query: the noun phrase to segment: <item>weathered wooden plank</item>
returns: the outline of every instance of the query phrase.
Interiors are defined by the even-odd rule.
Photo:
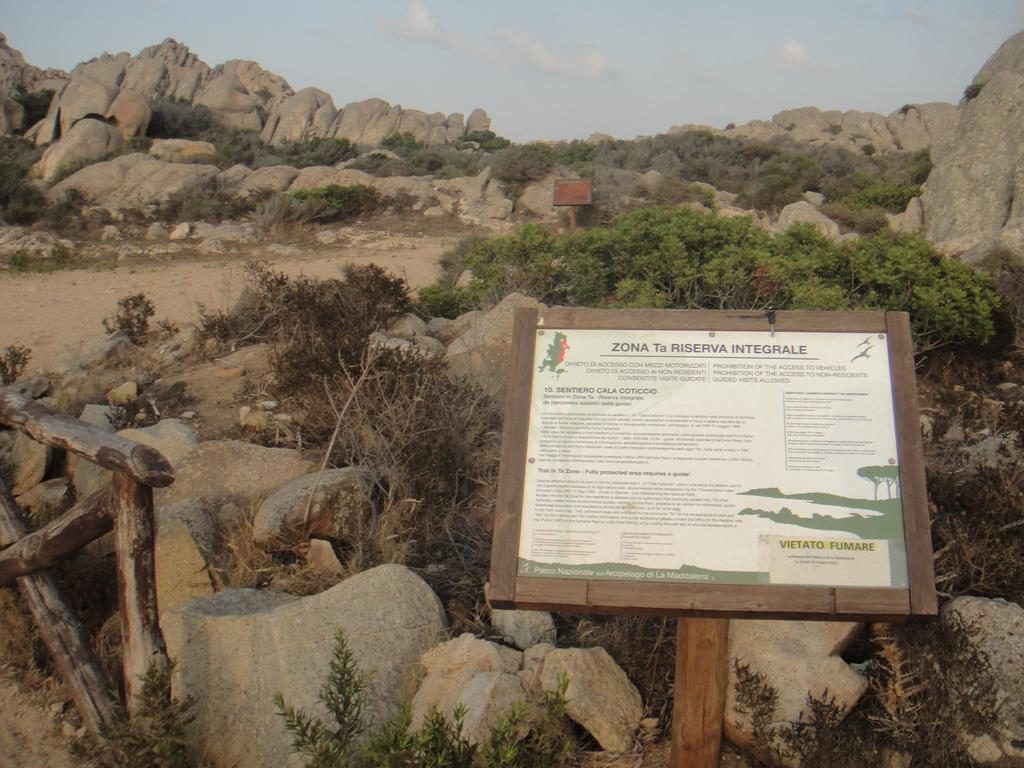
[[[694,310],[616,310],[613,314],[605,310],[561,308],[542,310],[540,314],[541,324],[546,327],[594,329],[691,330],[720,331],[768,331],[767,312],[754,310],[716,311]],[[777,311],[775,315],[775,330],[781,332],[844,332],[849,331],[886,332],[885,312],[845,312]]]
[[[123,472],[135,480],[151,487],[169,486],[174,480],[174,471],[168,460],[153,448],[139,444],[62,414],[57,414],[38,402],[9,389],[0,388],[0,423],[19,430],[41,443],[64,449],[115,472]]]
[[[492,550],[489,595],[493,602],[503,604],[513,599],[518,561],[521,510],[523,498],[529,416],[532,391],[532,362],[536,341],[537,309],[522,308],[517,311],[514,320],[513,345],[509,369],[499,478],[492,541]]]
[[[0,586],[12,585],[16,578],[49,567],[113,529],[113,520],[111,516],[112,490],[108,487],[96,492],[74,506],[60,517],[38,530],[24,536],[14,543],[0,551]]]
[[[890,312],[886,315],[889,327],[887,337],[890,361],[900,481],[900,493],[907,553],[911,613],[916,616],[936,616],[938,609],[927,498],[926,477],[923,455],[909,315],[904,312]]]
[[[114,702],[109,693],[110,687],[92,650],[83,627],[62,598],[53,576],[47,570],[18,578],[17,584],[40,632],[41,637],[57,669],[67,686],[84,725],[95,738],[101,739],[101,728],[114,726],[119,718]],[[4,483],[0,479],[0,545],[8,545],[22,538],[27,532],[18,508]]]
[[[113,510],[119,602],[121,621],[126,707],[131,717],[138,712],[142,688],[142,679],[152,663],[164,668],[168,663],[165,644],[158,622],[154,551],[155,531],[152,489],[122,474],[115,474],[113,480]]]
[[[671,765],[680,768],[718,768],[720,760],[727,678],[727,648],[729,621],[722,619],[679,619],[677,623],[677,641],[672,733],[672,754]]]
[[[895,588],[863,588],[841,587],[835,589],[835,606],[837,614],[858,615],[869,617],[886,616],[889,623],[897,623],[903,618],[908,618],[911,611],[911,598],[908,590]]]

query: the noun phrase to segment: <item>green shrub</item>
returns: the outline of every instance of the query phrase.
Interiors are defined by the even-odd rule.
[[[257,198],[242,197],[220,188],[215,181],[211,180],[197,186],[180,190],[170,195],[158,208],[155,214],[156,218],[169,223],[188,221],[202,221],[214,223],[226,220],[240,218],[254,211],[257,204]]]
[[[538,143],[513,146],[496,153],[490,161],[490,166],[494,177],[503,182],[513,191],[519,190],[529,182],[539,180],[548,174],[556,162],[555,152],[549,145]]]
[[[390,150],[402,155],[425,148],[425,143],[416,139],[410,132],[402,132],[400,133],[394,133],[386,137],[381,143],[382,147]]]
[[[844,231],[851,231],[863,234],[875,234],[885,230],[888,226],[885,210],[879,207],[853,207],[843,201],[825,203],[820,209],[822,213],[841,225]]]
[[[906,208],[910,200],[921,195],[921,187],[916,184],[901,184],[875,183],[857,192],[843,198],[842,202],[854,209],[878,208],[891,213],[902,213]]]
[[[47,205],[45,197],[39,189],[28,181],[28,170],[41,157],[41,152],[32,144],[19,137],[0,136],[0,218],[11,224],[30,224],[40,219],[44,213]]]
[[[53,89],[45,89],[30,93],[21,85],[17,86],[13,95],[13,100],[21,104],[25,111],[24,130],[29,129],[46,116],[54,93]]]
[[[982,91],[986,83],[983,81],[981,82],[976,82],[969,85],[965,88],[963,95],[968,102],[978,97]]]
[[[332,166],[357,156],[359,150],[346,138],[333,138],[315,137],[307,141],[294,143],[290,142],[275,146],[270,150],[272,154],[262,156],[256,165],[262,166],[284,164],[299,168],[315,166]]]
[[[148,137],[156,139],[172,139],[177,138],[196,139],[214,128],[216,124],[213,114],[208,108],[202,105],[195,105],[183,99],[165,98],[149,102],[152,114],[147,131]]]
[[[25,370],[31,358],[31,349],[21,345],[8,345],[0,354],[0,384],[9,385],[15,382]]]
[[[921,236],[884,233],[852,243],[835,243],[807,227],[794,227],[777,238],[753,226],[747,218],[724,219],[686,209],[667,210],[648,209],[616,217],[609,226],[558,236],[528,225],[507,236],[475,241],[461,257],[475,277],[465,289],[467,297],[483,302],[519,289],[549,304],[727,309],[751,309],[772,305],[780,309],[845,309],[904,310],[910,312],[920,351],[950,344],[984,344],[993,338],[1000,300],[989,279],[957,261],[944,258]]]
[[[416,308],[422,314],[428,317],[436,317],[453,319],[473,308],[473,302],[463,289],[453,286],[445,286],[435,285],[425,286],[418,291],[416,302]]]
[[[329,726],[319,718],[287,704],[279,691],[274,697],[274,704],[292,738],[292,751],[305,756],[307,768],[346,768],[354,748],[354,741],[363,728],[363,695],[366,685],[364,677],[357,667],[354,656],[348,648],[344,633],[340,628],[335,635],[335,642],[327,678],[318,693],[318,699],[334,721]]]
[[[476,131],[468,133],[461,138],[459,143],[462,144],[474,143],[478,144],[480,149],[486,152],[495,152],[506,148],[510,146],[512,142],[505,138],[500,136],[489,130],[483,131]]]
[[[195,701],[191,696],[182,701],[171,697],[171,678],[174,662],[165,667],[152,663],[144,676],[140,710],[127,723],[123,720],[116,726],[104,729],[101,734],[103,741],[94,748],[94,756],[104,765],[111,765],[120,768],[190,768],[187,752],[188,741],[185,728],[195,719],[194,711]]]
[[[155,313],[154,303],[142,292],[125,296],[118,300],[116,315],[102,319],[102,325],[109,335],[124,331],[133,343],[139,343],[149,331],[149,320]]]
[[[345,185],[331,184],[324,187],[302,190],[292,193],[293,197],[300,202],[313,201],[321,204],[324,208],[314,217],[322,221],[337,221],[351,219],[366,213],[374,212],[383,202],[378,192],[371,187],[363,185]]]

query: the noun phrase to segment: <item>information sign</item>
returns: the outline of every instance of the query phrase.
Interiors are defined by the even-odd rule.
[[[908,319],[904,313],[774,313],[732,312],[523,310],[517,320],[491,578],[491,602],[496,605],[692,615],[755,615],[896,618],[936,611]]]

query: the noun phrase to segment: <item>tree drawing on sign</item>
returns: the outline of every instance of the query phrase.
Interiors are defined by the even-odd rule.
[[[874,485],[874,499],[860,499],[822,492],[784,493],[778,488],[751,489],[740,494],[768,498],[805,501],[813,504],[857,510],[843,517],[814,513],[809,517],[798,515],[786,505],[777,510],[766,510],[749,507],[742,510],[738,514],[760,517],[778,523],[825,531],[845,531],[866,539],[903,540],[902,507],[899,494],[899,469],[897,465],[885,466],[867,466],[857,469],[857,475]],[[884,484],[887,498],[879,499],[879,490]]]
[[[893,489],[895,488],[897,498],[899,495],[899,484],[898,467],[895,465],[881,465],[877,466],[867,466],[859,468],[857,471],[858,476],[872,482],[874,487],[874,497],[877,501],[879,488],[883,483],[885,485],[888,499],[893,499]]]

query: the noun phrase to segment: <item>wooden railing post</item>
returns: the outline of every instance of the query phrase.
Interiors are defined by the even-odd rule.
[[[152,489],[121,473],[115,473],[113,479],[113,509],[117,572],[122,632],[123,664],[126,706],[130,716],[137,714],[142,690],[142,678],[152,663],[165,668],[168,662],[164,640],[159,627],[155,575],[155,531]]]
[[[84,725],[93,736],[99,740],[103,726],[112,727],[118,720],[117,711],[110,693],[105,675],[88,642],[86,633],[74,614],[61,598],[54,577],[46,570],[17,578],[17,585],[33,617],[53,661],[69,690]],[[17,506],[4,483],[0,479],[0,547],[8,545],[22,538],[27,530]]]

